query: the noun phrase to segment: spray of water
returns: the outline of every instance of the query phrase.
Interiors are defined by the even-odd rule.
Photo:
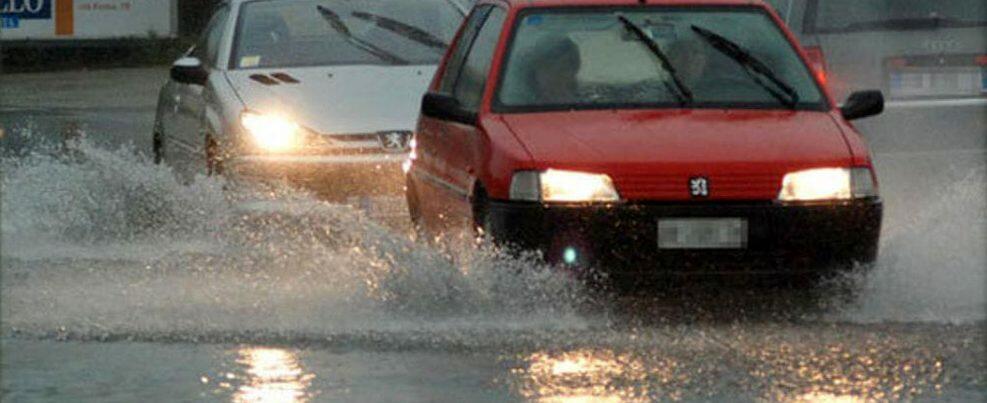
[[[2,158],[2,326],[4,331],[89,337],[199,340],[214,337],[220,340],[325,338],[365,340],[378,347],[387,343],[432,343],[439,339],[461,343],[492,343],[493,335],[508,333],[510,341],[533,332],[539,340],[550,340],[563,332],[595,328],[595,321],[578,311],[589,295],[579,282],[538,262],[533,256],[512,256],[484,244],[440,250],[411,241],[408,236],[384,227],[354,208],[324,202],[291,188],[231,186],[216,178],[199,178],[191,185],[178,184],[170,170],[155,165],[130,149],[110,151],[81,140],[62,152],[38,152]],[[838,321],[983,321],[986,303],[984,295],[985,233],[984,166],[980,165],[946,187],[942,197],[906,219],[888,217],[880,261],[861,285],[857,303],[835,314]],[[886,195],[889,205],[902,195]]]
[[[153,165],[129,149],[109,151],[82,141],[63,154],[38,153],[3,160],[3,323],[5,331],[50,332],[117,335],[124,334],[199,337],[205,335],[286,334],[326,337],[393,332],[455,335],[463,332],[538,331],[579,328],[585,325],[574,312],[586,294],[579,283],[527,256],[513,256],[487,245],[442,251],[410,241],[409,237],[381,226],[354,208],[319,201],[304,193],[286,188],[251,189],[231,186],[215,178],[199,178],[190,187],[177,183],[168,169]]]
[[[975,322],[987,319],[987,211],[985,167],[981,164],[966,171],[959,180],[942,185],[941,189],[933,189],[936,195],[933,202],[902,217],[893,217],[885,231],[880,259],[873,271],[862,282],[859,300],[845,315],[845,319],[868,322],[889,321]]]

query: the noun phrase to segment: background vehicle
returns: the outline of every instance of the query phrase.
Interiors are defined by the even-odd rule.
[[[228,172],[243,175],[341,179],[358,176],[356,183],[375,182],[390,171],[397,178],[417,112],[417,102],[464,13],[457,4],[446,0],[400,1],[320,1],[236,0],[220,4],[197,44],[172,67],[171,80],[161,89],[154,132],[154,159],[170,163],[188,179],[198,173]]]
[[[878,91],[854,93],[842,109],[836,108],[807,64],[763,4],[743,1],[649,2],[646,6],[606,0],[579,4],[597,6],[587,9],[548,1],[482,2],[475,8],[424,100],[407,185],[411,216],[424,230],[438,234],[475,225],[500,241],[544,252],[547,260],[578,266],[600,266],[632,279],[660,274],[816,273],[854,261],[875,261],[883,211],[867,147],[847,121],[880,113],[884,100]],[[702,62],[682,60],[703,53]]]
[[[987,2],[979,0],[772,0],[780,14],[799,37],[816,67],[824,70],[827,83],[838,100],[844,98],[852,88],[879,88],[888,96],[887,111],[882,117],[861,123],[859,127],[877,151],[987,148]]]

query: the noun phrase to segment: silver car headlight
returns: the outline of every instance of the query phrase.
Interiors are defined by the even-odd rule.
[[[812,201],[845,200],[877,196],[877,191],[871,170],[867,168],[817,168],[787,173],[783,179],[782,188],[778,197],[779,201]]]
[[[609,175],[550,169],[545,171],[521,171],[514,174],[511,185],[510,196],[512,200],[554,202],[615,202],[621,199]]]
[[[299,125],[290,119],[281,116],[268,114],[262,114],[248,111],[241,114],[240,122],[254,144],[262,150],[273,152],[280,152],[292,150],[298,148],[302,145],[303,131]]]

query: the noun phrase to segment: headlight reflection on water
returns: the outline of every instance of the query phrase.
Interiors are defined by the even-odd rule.
[[[514,369],[513,374],[520,379],[519,392],[523,397],[537,401],[552,402],[626,402],[649,401],[649,389],[645,379],[649,375],[641,361],[629,355],[618,354],[610,350],[583,349],[569,352],[555,353],[538,352],[527,357],[527,368]],[[675,372],[673,367],[668,373]]]
[[[283,349],[246,347],[239,350],[237,363],[246,367],[246,378],[236,391],[232,400],[237,403],[256,402],[307,402],[309,397],[308,389],[315,375],[305,373],[295,354]]]

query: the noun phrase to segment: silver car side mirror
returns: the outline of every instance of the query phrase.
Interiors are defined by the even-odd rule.
[[[187,56],[179,59],[173,63],[170,73],[171,78],[177,82],[192,85],[203,85],[207,82],[209,74],[199,58]]]

